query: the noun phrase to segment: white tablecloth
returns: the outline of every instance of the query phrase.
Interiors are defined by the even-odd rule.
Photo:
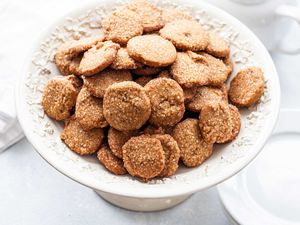
[[[95,193],[62,175],[45,162],[34,150],[29,142],[25,139],[0,155],[0,225],[38,225],[43,224],[47,225],[60,224],[68,225],[85,224],[176,224],[229,225],[223,212],[215,188],[196,194],[184,203],[172,209],[156,213],[142,213],[130,212],[113,206],[98,197]],[[53,0],[49,1],[33,0],[0,0],[0,82],[8,82],[15,83],[28,49],[39,34],[49,23],[73,9],[92,0],[81,1],[77,0]],[[272,54],[280,75],[282,91],[282,107],[289,108],[300,108],[300,86],[300,56],[288,56]],[[294,42],[298,44],[297,36],[294,36]]]

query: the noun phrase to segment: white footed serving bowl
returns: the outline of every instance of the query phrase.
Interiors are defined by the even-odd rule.
[[[61,141],[60,136],[63,125],[46,116],[41,105],[41,96],[46,82],[59,74],[57,69],[53,62],[53,56],[57,47],[65,41],[88,36],[100,33],[101,25],[99,21],[116,6],[123,3],[119,1],[102,0],[85,8],[72,12],[49,28],[44,33],[32,48],[28,58],[22,70],[17,90],[16,99],[19,121],[27,138],[42,157],[57,170],[74,180],[93,189],[105,199],[114,204],[131,210],[148,211],[159,210],[171,207],[181,202],[194,193],[217,184],[234,175],[249,163],[260,151],[271,133],[276,122],[279,110],[280,90],[277,73],[271,58],[266,49],[251,31],[232,16],[217,8],[197,0],[178,0],[156,1],[160,6],[184,7],[191,11],[192,15],[208,30],[213,30],[226,39],[231,45],[231,55],[235,65],[235,69],[232,78],[240,68],[253,65],[263,68],[266,80],[266,89],[260,103],[250,109],[242,110],[242,125],[240,134],[233,142],[223,145],[216,145],[213,155],[199,167],[193,168],[186,168],[180,167],[175,175],[169,178],[155,179],[146,184],[129,176],[117,176],[110,173],[102,166],[94,156],[80,156],[73,152]]]

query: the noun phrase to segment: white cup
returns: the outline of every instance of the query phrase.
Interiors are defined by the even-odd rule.
[[[293,48],[287,49],[282,46],[281,43],[282,40],[288,33],[291,27],[293,19],[295,21],[300,25],[300,7],[297,7],[297,0],[220,0],[209,0],[207,1],[225,10],[237,18],[249,27],[256,34],[269,50],[278,51],[289,54],[296,54],[300,53],[300,41],[298,46],[293,46]],[[300,33],[300,26],[299,31]]]

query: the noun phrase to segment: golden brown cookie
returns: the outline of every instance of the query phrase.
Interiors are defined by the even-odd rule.
[[[222,38],[215,34],[211,32],[210,34],[209,32],[209,43],[207,46],[205,50],[207,53],[216,57],[220,57],[220,58],[229,56],[230,50],[228,43]]]
[[[177,54],[177,58],[175,62],[171,67],[170,71],[174,79],[181,85],[186,88],[191,88],[197,86],[209,85],[218,86],[222,85],[226,81],[228,73],[227,67],[225,65],[222,60],[215,58],[209,54],[203,53],[198,53],[190,52],[180,52]]]
[[[230,56],[226,57],[222,59],[227,68],[227,79],[230,77],[233,71],[234,67],[232,60]]]
[[[136,69],[142,67],[142,64],[141,64],[137,62],[132,58],[130,57],[126,48],[120,48],[117,53],[115,60],[112,62],[111,67],[112,68],[117,70],[126,69]]]
[[[134,0],[134,1],[126,6],[129,10],[131,10],[139,15],[140,18],[142,18],[143,31],[147,33],[151,32],[156,31],[163,27],[164,25],[162,18],[162,11],[158,8],[150,3],[146,0]]]
[[[129,41],[132,37],[140,35],[143,33],[142,17],[140,17],[137,13],[130,10],[124,7],[122,7],[112,12],[112,14],[104,19],[102,22],[102,26],[105,34],[106,40],[110,40],[117,43],[124,45]]]
[[[125,131],[136,130],[140,128],[149,118],[151,113],[151,108],[150,101],[145,92],[143,87],[132,81],[126,81],[124,82],[116,83],[108,87],[105,93],[103,102],[104,110],[104,115],[109,124],[114,128],[121,131]]]
[[[150,137],[151,136],[142,135],[137,137],[133,137],[128,141],[125,144],[122,148],[123,150],[123,155],[124,165],[130,175],[140,177],[147,181],[147,180],[157,176],[161,173],[164,168],[165,164],[165,158],[163,148],[160,141],[158,139]]]
[[[95,74],[103,70],[111,64],[114,60],[116,56],[118,50],[120,46],[110,41],[105,41],[107,42],[101,42],[84,53],[83,57],[80,63],[79,70],[80,74],[87,76],[90,76]]]
[[[119,175],[123,175],[127,173],[126,168],[125,170],[124,164],[122,160],[113,155],[107,144],[102,144],[101,148],[100,149],[97,154],[97,157],[101,164],[109,171],[114,174]]]
[[[127,70],[118,70],[106,69],[95,75],[90,77],[85,77],[84,80],[84,85],[89,91],[92,95],[98,97],[103,98],[106,90],[112,84],[124,81],[131,81],[132,77],[131,73]]]
[[[199,120],[189,118],[176,125],[172,137],[176,140],[180,150],[180,158],[183,162],[185,166],[189,167],[193,167],[198,166],[204,162],[208,158],[212,155],[213,149],[213,144],[207,142],[202,138],[199,127]]]
[[[165,166],[164,168],[158,176],[162,177],[166,177],[174,175],[178,167],[178,163],[180,155],[180,150],[177,143],[172,136],[171,136],[167,134],[155,134],[157,135],[152,135],[152,136],[160,141],[164,152],[165,158]]]
[[[57,67],[62,75],[68,75],[73,74],[70,71],[70,65],[72,62],[72,57],[68,55],[64,54],[61,54],[57,53],[54,58],[54,61]]]
[[[71,116],[71,112],[76,103],[77,96],[79,92],[79,88],[74,85],[70,78],[71,77],[75,79],[79,79],[72,75],[67,77],[58,77],[52,80],[48,81],[48,82],[44,89],[42,99],[42,105],[44,110],[48,116],[56,120],[62,120],[66,119]]]
[[[183,50],[187,50],[198,51],[205,50],[209,42],[209,38],[207,33],[198,22],[190,20],[184,19],[180,20],[176,20],[172,22],[166,24],[164,28],[163,28],[159,31],[160,35],[168,40],[170,40],[176,47],[177,48]]]
[[[158,78],[167,78],[172,79],[172,76],[170,74],[168,70],[164,70],[159,73]]]
[[[149,98],[151,103],[151,114],[149,122],[157,126],[172,126],[176,124],[180,121],[183,116],[185,108],[184,105],[184,97],[182,89],[177,82],[171,79],[165,78],[156,78],[147,83],[145,87],[145,91]]]
[[[69,74],[73,74],[74,75],[79,76],[81,75],[79,70],[79,66],[82,58],[82,55],[78,55],[80,56],[77,56],[73,58],[72,59],[69,64],[68,70]]]
[[[70,149],[75,152],[81,155],[93,154],[97,151],[102,143],[104,137],[103,130],[99,128],[92,129],[87,131],[85,131],[74,117],[70,118],[67,122],[66,120],[65,126],[61,134],[61,138]]]
[[[123,131],[125,132],[119,131],[111,127],[108,132],[108,140],[109,146],[111,150],[115,156],[121,159],[123,158],[122,148],[125,143],[132,137],[137,135],[138,133],[138,131]]]
[[[248,67],[238,72],[238,73],[233,79],[230,84],[229,95],[230,101],[235,105],[241,107],[249,107],[255,103],[259,101],[264,92],[264,88],[265,84],[263,73],[261,69],[257,67]]]
[[[104,36],[102,35],[98,35],[100,36],[94,37],[84,38],[79,40],[75,40],[64,43],[63,45],[58,48],[57,53],[57,54],[62,55],[60,54],[72,56],[77,56],[78,54],[83,52],[86,51],[91,48],[95,45],[104,40]]]
[[[162,17],[164,24],[166,24],[170,22],[172,22],[176,20],[183,20],[181,19],[193,20],[193,18],[188,12],[175,8],[164,8],[162,11]]]
[[[186,108],[191,111],[196,112],[200,112],[202,108],[203,107],[208,104],[211,104],[217,102],[228,102],[228,95],[226,86],[225,84],[220,87],[203,86],[194,89],[194,95],[186,105]]]
[[[135,82],[144,87],[147,83],[151,81],[153,78],[152,76],[140,76],[142,77],[138,77],[135,81]]]
[[[145,76],[149,76],[158,74],[162,69],[163,68],[155,67],[143,66],[143,67],[132,70],[133,73],[137,75]]]
[[[88,90],[84,87],[83,87],[79,93],[77,98],[76,105],[75,113],[76,119],[80,124],[84,130],[89,130],[95,128],[103,128],[107,126],[108,124],[104,117],[103,112],[103,103],[102,99],[97,98],[91,95]]]
[[[227,103],[221,102],[216,103],[203,106],[200,115],[200,129],[204,140],[210,143],[225,143],[234,140],[239,133],[241,124],[240,119],[240,115],[238,109],[234,106]]]
[[[167,66],[171,64],[175,61],[177,53],[175,48],[173,44],[169,41],[157,35],[144,35],[142,36],[138,36],[133,38],[128,41],[127,48],[128,52],[131,57],[137,61],[149,66],[156,67],[162,67]]]

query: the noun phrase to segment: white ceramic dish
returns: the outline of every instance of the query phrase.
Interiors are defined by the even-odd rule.
[[[300,146],[300,110],[281,110],[278,123],[274,133],[268,141],[262,152],[247,168],[237,175],[221,184],[218,187],[219,194],[223,204],[230,218],[235,224],[252,225],[260,224],[277,225],[293,225],[300,224],[300,216],[299,212],[300,206],[300,175],[299,173],[300,169],[299,160],[300,154],[299,150]]]
[[[208,4],[195,0],[157,1],[160,5],[173,6],[179,5],[188,8],[192,13],[203,25],[207,29],[213,29],[225,38],[231,43],[232,57],[235,63],[235,72],[243,67],[253,65],[259,66],[264,70],[266,79],[266,91],[260,103],[250,110],[242,110],[242,129],[237,139],[230,144],[216,146],[213,156],[199,167],[191,169],[180,168],[175,176],[161,180],[154,180],[149,183],[144,183],[128,176],[115,176],[106,171],[97,161],[94,157],[81,157],[69,150],[59,138],[63,125],[50,119],[45,115],[41,106],[41,97],[44,85],[50,79],[57,75],[58,71],[52,61],[55,50],[62,42],[73,38],[77,38],[99,32],[99,20],[114,7],[120,4],[116,1],[103,0],[92,5],[88,5],[85,9],[80,9],[69,14],[64,18],[55,23],[43,33],[41,37],[32,48],[27,61],[22,69],[16,96],[16,100],[19,120],[28,139],[43,158],[55,168],[72,179],[97,191],[102,197],[119,206],[135,210],[157,210],[167,208],[179,203],[195,192],[212,186],[232,176],[248,164],[260,151],[271,133],[276,121],[279,108],[280,90],[276,69],[266,49],[251,31],[237,20],[223,11]]]

